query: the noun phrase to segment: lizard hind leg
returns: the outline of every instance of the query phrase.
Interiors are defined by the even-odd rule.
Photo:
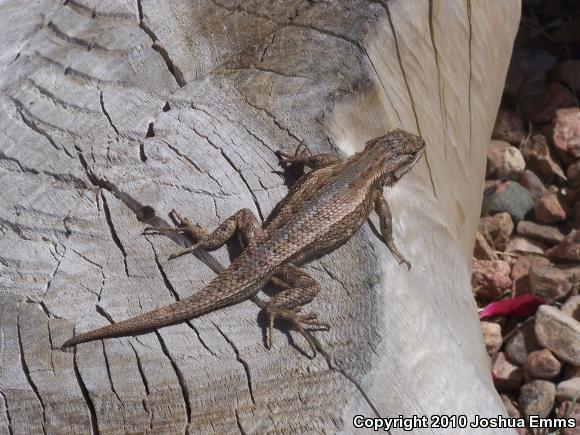
[[[329,324],[318,320],[316,313],[302,314],[300,313],[302,306],[313,300],[320,290],[319,284],[303,270],[292,264],[287,264],[280,267],[272,277],[271,282],[283,288],[282,291],[270,299],[266,305],[265,312],[268,322],[268,328],[266,342],[266,347],[270,348],[272,343],[273,327],[276,319],[281,319],[287,322],[298,332],[305,338],[313,352],[313,358],[317,352],[315,338],[304,327],[303,325],[330,330]]]

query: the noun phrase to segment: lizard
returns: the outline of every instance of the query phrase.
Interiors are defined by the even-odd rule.
[[[173,231],[187,234],[195,240],[192,246],[169,257],[171,259],[201,249],[211,251],[219,248],[236,235],[242,247],[240,255],[207,285],[189,297],[134,317],[81,334],[65,342],[63,348],[94,340],[143,333],[194,318],[253,297],[269,282],[280,289],[263,307],[267,320],[266,348],[271,348],[274,320],[284,319],[306,339],[312,351],[316,354],[315,341],[303,326],[328,330],[331,326],[319,320],[315,313],[301,314],[302,307],[313,300],[320,290],[319,284],[299,266],[334,250],[346,242],[365,222],[374,208],[379,218],[382,240],[399,263],[405,263],[410,270],[411,265],[399,251],[393,240],[392,215],[383,194],[383,188],[392,186],[417,163],[427,148],[423,139],[401,129],[395,129],[385,135],[369,140],[362,151],[344,159],[330,153],[311,155],[301,143],[293,155],[278,151],[281,167],[295,166],[311,169],[299,178],[262,224],[250,209],[243,208],[224,221],[212,233],[207,233],[202,227],[175,213],[178,223],[176,227],[147,227],[145,231]]]

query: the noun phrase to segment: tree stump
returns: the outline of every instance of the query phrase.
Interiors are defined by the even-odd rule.
[[[0,434],[149,433],[353,433],[353,416],[384,417],[439,414],[496,415],[505,412],[492,384],[470,285],[471,251],[480,209],[486,151],[499,102],[520,12],[519,1],[448,0],[254,1],[48,0],[30,2],[4,0],[1,7],[0,62],[1,109],[0,118]],[[311,307],[333,326],[330,332],[315,332],[323,352],[309,360],[305,340],[293,332],[275,330],[273,349],[266,350],[259,307],[251,300],[193,320],[143,335],[91,342],[63,352],[59,346],[74,334],[133,316],[195,293],[235,256],[235,246],[168,261],[168,256],[188,241],[181,236],[142,235],[149,224],[172,224],[169,213],[173,209],[210,229],[241,207],[248,207],[264,220],[294,180],[278,166],[276,150],[292,152],[302,141],[311,152],[354,153],[369,139],[398,127],[420,134],[428,143],[426,157],[401,183],[386,192],[393,210],[396,242],[414,268],[400,267],[367,224],[342,248],[306,266],[323,288]],[[449,432],[429,427],[418,432]]]

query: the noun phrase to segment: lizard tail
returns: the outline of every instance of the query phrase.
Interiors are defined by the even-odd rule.
[[[94,340],[135,334],[148,332],[161,327],[171,325],[189,319],[194,318],[236,302],[243,291],[230,295],[238,297],[228,297],[216,298],[217,289],[210,284],[192,296],[171,304],[120,322],[81,334],[65,342],[63,348],[69,347],[81,343]]]

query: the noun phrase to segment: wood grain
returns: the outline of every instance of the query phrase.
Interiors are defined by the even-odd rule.
[[[492,385],[469,282],[471,252],[481,198],[486,151],[519,19],[519,1],[447,0],[339,1],[335,2],[214,0],[190,2],[55,0],[30,1],[2,0],[0,12],[0,240],[0,434],[150,433],[351,433],[354,414],[390,416],[443,413],[495,415],[504,411]],[[275,331],[273,350],[265,350],[258,306],[251,301],[145,335],[84,344],[67,353],[59,348],[72,334],[126,318],[195,293],[229,262],[236,248],[166,261],[185,239],[140,234],[148,224],[169,224],[171,208],[210,228],[244,206],[264,219],[287,191],[288,175],[279,172],[275,150],[292,151],[302,140],[312,152],[352,153],[367,140],[398,126],[419,133],[428,141],[427,159],[388,194],[393,212],[397,245],[414,266],[410,274],[393,259],[367,226],[343,247],[306,268],[323,287],[312,308],[334,328],[316,335],[326,353],[311,361],[301,353],[309,348],[298,334]]]

